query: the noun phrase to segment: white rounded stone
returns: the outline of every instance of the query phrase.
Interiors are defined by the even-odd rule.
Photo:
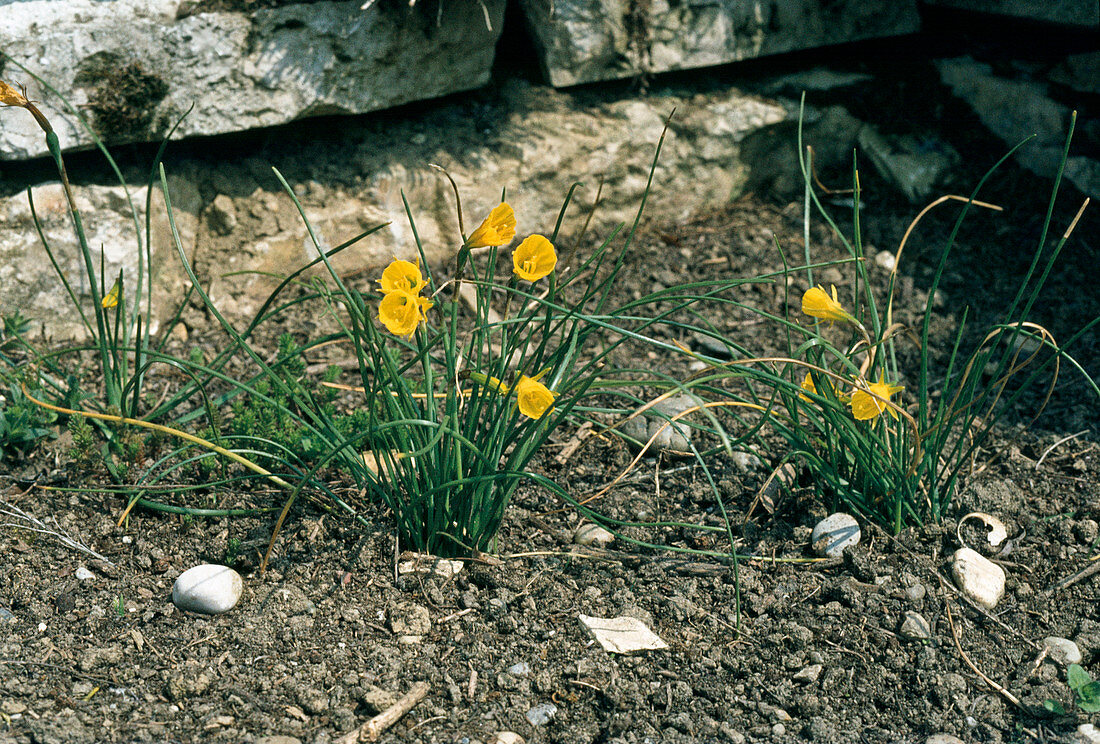
[[[896,267],[896,257],[894,253],[888,250],[881,250],[875,256],[875,263],[880,267],[887,271],[893,271]]]
[[[861,538],[861,533],[859,525],[855,518],[845,513],[834,513],[819,522],[814,528],[811,535],[811,545],[815,553],[820,556],[834,558],[841,557],[845,548],[857,546]]]
[[[227,612],[233,608],[240,598],[243,591],[243,582],[239,574],[229,567],[211,564],[202,564],[187,570],[176,579],[172,592],[172,601],[178,609],[207,614],[219,614]]]
[[[1094,724],[1086,723],[1080,725],[1077,729],[1074,744],[1100,744],[1100,730]]]
[[[925,744],[966,744],[960,739],[953,735],[945,733],[940,733],[929,736],[925,741]]]
[[[605,548],[614,540],[614,535],[610,532],[599,525],[592,523],[587,523],[578,527],[573,534],[573,542],[578,545]]]
[[[1043,640],[1042,644],[1044,648],[1049,649],[1048,653],[1048,657],[1054,661],[1064,666],[1071,664],[1080,664],[1083,657],[1079,648],[1075,642],[1061,637],[1048,637]]]
[[[83,566],[79,566],[75,572],[75,577],[82,582],[91,581],[95,579],[95,575],[90,570]]]
[[[963,594],[986,609],[993,609],[1004,595],[1006,577],[1003,569],[970,548],[961,548],[954,553],[952,565],[952,572],[956,584]]]

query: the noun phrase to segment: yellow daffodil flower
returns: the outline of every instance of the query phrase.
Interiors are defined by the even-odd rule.
[[[29,102],[27,98],[19,91],[7,83],[0,81],[0,105],[5,106],[10,106],[25,107]]]
[[[400,289],[386,293],[379,306],[378,317],[389,332],[399,336],[412,336],[420,322],[426,320],[425,311],[433,307],[433,303],[428,299]]]
[[[835,285],[831,285],[832,292],[831,296],[820,286],[809,288],[802,297],[802,312],[813,317],[831,322],[838,321],[842,322],[846,321],[855,322],[854,318],[844,309],[837,299],[837,291]]]
[[[517,398],[518,408],[523,415],[533,419],[538,419],[547,411],[553,409],[553,404],[557,394],[550,390],[538,380],[522,375],[514,387]]]
[[[513,209],[506,203],[500,203],[470,236],[465,243],[466,248],[475,248],[506,245],[511,242],[515,235],[516,229],[516,221]]]
[[[805,392],[816,394],[818,393],[814,381],[810,372],[807,372],[800,386]],[[836,388],[831,379],[828,382],[834,396],[839,400],[843,402],[847,402],[851,396],[840,392]],[[804,393],[800,393],[799,398],[807,402],[814,402]]]
[[[120,285],[117,281],[112,288],[101,300],[101,306],[105,309],[115,308],[119,303]]]
[[[895,394],[903,390],[903,386],[894,386],[885,383],[882,374],[880,373],[879,381],[868,385],[868,390],[858,389],[852,393],[850,403],[853,417],[858,420],[874,420],[885,410],[897,421],[898,416],[895,410],[878,398],[888,400]]]
[[[379,283],[384,294],[395,291],[404,291],[417,295],[428,283],[423,277],[417,264],[395,258],[385,270]]]
[[[817,394],[817,390],[811,374],[807,372],[800,386],[802,390],[813,394]],[[812,402],[810,398],[804,393],[800,393],[799,398],[808,403]]]
[[[545,236],[534,234],[523,240],[513,253],[513,259],[514,273],[520,278],[531,282],[535,282],[549,275],[555,268],[557,261],[557,255],[553,245]]]

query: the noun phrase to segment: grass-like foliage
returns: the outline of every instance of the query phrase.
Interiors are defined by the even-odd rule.
[[[164,352],[166,333],[178,319],[178,312],[154,340],[145,329],[149,307],[147,263],[140,265],[132,282],[147,293],[130,301],[123,275],[106,280],[84,238],[80,213],[73,198],[68,201],[92,296],[87,306],[58,267],[58,273],[85,324],[99,373],[88,405],[58,384],[37,394],[55,401],[33,400],[45,410],[68,416],[83,461],[93,456],[92,424],[113,443],[108,468],[130,497],[127,512],[136,505],[190,516],[229,515],[247,510],[172,505],[153,499],[155,490],[189,472],[211,480],[194,488],[212,488],[245,479],[263,479],[288,492],[275,528],[276,535],[301,493],[362,521],[361,511],[341,495],[349,478],[356,492],[384,503],[394,513],[402,545],[446,556],[492,550],[511,495],[525,478],[541,484],[594,519],[600,516],[544,476],[529,471],[530,461],[561,424],[590,421],[603,425],[632,415],[650,396],[691,387],[654,370],[624,369],[615,363],[655,349],[672,356],[680,350],[665,337],[694,333],[699,327],[683,319],[704,316],[701,306],[748,279],[721,279],[668,288],[619,305],[613,291],[631,248],[645,200],[624,239],[621,225],[590,252],[579,251],[586,229],[576,232],[562,258],[555,247],[576,186],[567,195],[555,225],[543,235],[522,233],[515,248],[517,217],[503,200],[467,235],[458,190],[454,190],[459,229],[453,244],[454,262],[440,274],[430,266],[415,228],[414,209],[405,204],[416,242],[378,276],[377,291],[348,286],[330,264],[331,257],[384,226],[376,226],[326,252],[291,189],[276,171],[318,248],[318,258],[284,279],[243,329],[234,326],[209,299],[180,242],[160,155],[151,168],[163,192],[180,264],[191,280],[191,292],[216,320],[228,339],[214,359],[174,357]],[[283,336],[274,359],[251,340],[258,326],[306,302],[322,303],[339,328],[332,334],[302,343]],[[323,381],[307,379],[302,353],[336,342],[354,351],[358,372],[359,407],[348,413],[336,411],[332,374]],[[155,365],[169,365],[191,380],[156,403],[142,395],[142,382]],[[4,85],[0,103],[26,108],[41,124],[67,194],[69,190],[59,145],[47,120],[21,92]],[[612,526],[635,528],[630,539],[640,542],[638,528],[657,533],[694,528],[726,534],[732,554],[733,537],[729,522],[701,526],[668,522],[609,522]],[[66,380],[58,354],[38,357],[52,380]],[[169,436],[147,450],[135,449],[135,430]],[[721,434],[713,416],[704,412],[688,425]],[[228,372],[231,362],[252,369],[245,378]],[[320,264],[324,275],[305,281],[304,272]],[[184,443],[173,448],[163,446],[173,438]],[[287,300],[287,288],[304,289]]]
[[[842,293],[816,284],[806,228],[805,266],[791,274],[804,273],[807,286],[795,317],[772,317],[787,336],[787,356],[737,360],[716,370],[750,383],[762,383],[773,395],[765,401],[758,395],[749,399],[767,407],[766,423],[789,444],[788,460],[803,464],[824,497],[894,531],[945,516],[988,435],[1003,414],[1038,384],[1054,385],[1063,362],[1082,371],[1082,386],[1100,397],[1100,389],[1065,350],[1100,321],[1093,318],[1072,338],[1059,345],[1047,330],[1027,320],[1049,274],[1088,201],[1052,247],[1046,241],[1062,171],[1057,177],[1036,253],[1015,298],[1000,320],[967,347],[969,308],[963,310],[955,338],[940,365],[930,332],[933,302],[961,224],[973,206],[997,208],[975,199],[996,166],[983,178],[969,198],[947,196],[937,200],[917,216],[898,249],[885,297],[877,296],[869,279],[860,231],[860,198],[858,170],[854,179],[853,237],[846,238],[815,194],[809,158],[803,158],[807,221],[814,212],[824,218],[849,252],[850,259],[839,264],[852,273],[852,283]],[[919,327],[911,328],[895,321],[893,308],[898,268],[906,239],[928,209],[955,200],[964,203],[947,244],[942,248]],[[917,365],[904,367],[898,362],[902,343],[916,350]]]

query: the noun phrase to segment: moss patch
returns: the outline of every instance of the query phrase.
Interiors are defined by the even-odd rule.
[[[83,60],[74,81],[77,86],[91,88],[87,107],[91,111],[93,127],[99,136],[110,141],[141,139],[158,134],[160,122],[155,121],[157,107],[169,92],[169,85],[159,77],[146,71],[139,63],[108,52],[100,52]]]

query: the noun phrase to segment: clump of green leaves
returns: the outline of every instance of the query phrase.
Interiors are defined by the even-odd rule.
[[[1100,712],[1100,680],[1094,680],[1084,668],[1077,664],[1070,664],[1067,668],[1067,686],[1074,692],[1076,705],[1082,712],[1089,713]],[[1044,701],[1044,708],[1049,711],[1063,716],[1066,712],[1063,706],[1056,700],[1049,699]]]
[[[7,386],[6,393],[0,396],[0,460],[24,455],[41,440],[54,434],[52,426],[56,421],[57,415],[33,405],[25,397],[18,382],[13,381]]]

